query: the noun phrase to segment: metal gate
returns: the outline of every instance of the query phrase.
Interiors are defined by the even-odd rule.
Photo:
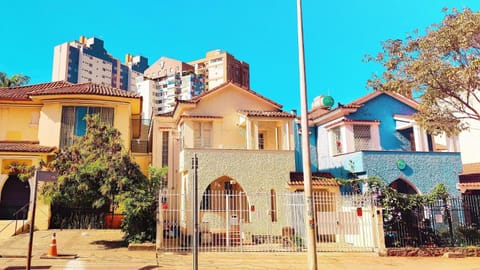
[[[203,194],[199,204],[199,251],[266,252],[291,252],[306,251],[306,245],[304,213],[304,193],[288,193],[278,194],[273,191],[266,193],[247,194],[242,192],[236,193],[225,191]],[[336,252],[373,251],[378,248],[378,217],[375,206],[371,197],[362,195],[342,195],[324,192],[313,194],[316,226],[315,231],[318,252]],[[157,239],[160,251],[190,251],[192,247],[193,221],[192,200],[184,194],[161,194],[162,202],[159,212],[159,218]]]

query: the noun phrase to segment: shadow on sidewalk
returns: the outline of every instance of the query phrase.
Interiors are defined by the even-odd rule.
[[[103,245],[106,249],[113,249],[129,247],[125,241],[121,240],[115,240],[111,241],[107,240],[97,240],[99,241],[94,241],[89,244],[99,245]]]
[[[17,270],[26,269],[26,266],[11,266],[4,268],[4,270]],[[30,269],[49,269],[53,266],[31,266]]]

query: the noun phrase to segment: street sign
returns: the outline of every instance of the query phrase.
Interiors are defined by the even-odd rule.
[[[56,172],[44,171],[37,171],[37,180],[40,181],[48,182],[52,182],[57,180],[58,175]]]

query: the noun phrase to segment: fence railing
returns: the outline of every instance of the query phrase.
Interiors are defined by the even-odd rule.
[[[50,223],[50,228],[53,229],[105,229],[106,225],[107,219],[111,217],[111,213],[106,209],[77,208],[71,208],[52,205],[52,215]]]
[[[480,196],[474,195],[466,195],[459,197],[452,197],[438,200],[433,203],[424,205],[414,210],[395,217],[389,214],[389,209],[385,209],[384,223],[385,243],[387,247],[424,247],[461,246],[480,245]]]
[[[207,191],[199,196],[198,235],[200,251],[228,251],[278,252],[306,251],[306,244],[304,210],[304,193],[278,193],[272,192],[249,194],[232,190]],[[322,192],[313,194],[313,200],[316,223],[315,236],[318,251],[372,251],[378,247],[378,241],[379,237],[376,219],[376,206],[370,196],[358,195],[342,195],[335,193]],[[158,240],[161,251],[191,251],[192,247],[194,226],[192,196],[184,194],[161,194],[161,206],[159,212]]]
[[[6,225],[0,229],[0,233],[1,233],[8,228],[11,224],[15,223],[13,234],[14,235],[15,235],[19,232],[23,232],[22,233],[26,230],[25,225],[27,221],[29,203],[27,203],[20,208],[16,207],[5,207],[1,209],[5,212],[3,212],[2,219],[12,220]],[[4,217],[5,213],[10,213],[5,216]],[[20,225],[20,230],[19,228]]]

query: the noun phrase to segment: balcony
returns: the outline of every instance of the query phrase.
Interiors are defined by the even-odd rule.
[[[146,140],[131,140],[130,148],[132,153],[151,153],[152,151],[152,145],[150,141]]]

